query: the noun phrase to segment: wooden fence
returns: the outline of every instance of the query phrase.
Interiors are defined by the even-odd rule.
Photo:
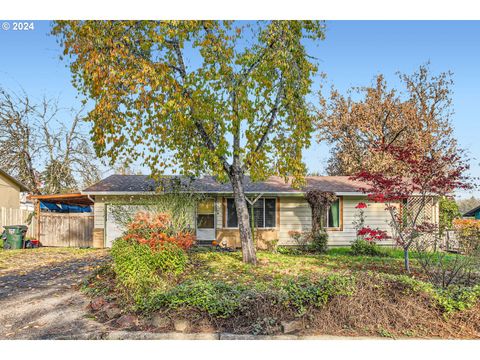
[[[40,242],[42,246],[75,247],[93,247],[93,242],[94,215],[90,213],[43,213],[42,211],[40,218]]]
[[[12,225],[28,225],[27,237],[36,238],[36,222],[34,218],[29,225],[27,222],[32,217],[33,211],[23,209],[19,209],[0,207],[0,234],[3,230],[3,226]]]

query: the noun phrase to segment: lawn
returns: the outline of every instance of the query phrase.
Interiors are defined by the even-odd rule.
[[[106,253],[106,250],[90,249],[66,248],[52,248],[46,247],[44,248],[9,250],[4,250],[0,247],[0,275],[15,272],[25,273],[40,268],[38,267],[49,266],[60,263],[80,259],[86,259],[90,257],[96,257],[100,253]]]
[[[299,276],[317,278],[333,273],[345,273],[363,271],[375,271],[393,274],[400,274],[404,272],[402,252],[394,250],[384,250],[387,255],[383,257],[353,256],[348,254],[349,248],[333,249],[324,255],[292,254],[284,254],[264,252],[258,252],[258,266],[252,266],[241,262],[242,257],[240,252],[229,253],[209,252],[196,253],[192,258],[195,264],[196,260],[200,266],[196,267],[187,277],[214,279],[233,283],[248,284],[268,283],[288,277],[295,277]]]
[[[190,332],[215,331],[256,334],[278,334],[293,326],[299,333],[311,335],[320,334],[362,336],[449,338],[480,338],[479,288],[472,289],[454,288],[444,292],[426,281],[412,253],[412,274],[405,274],[403,268],[403,255],[401,251],[392,249],[383,249],[383,256],[353,256],[345,249],[330,249],[326,254],[284,254],[268,252],[258,252],[258,266],[244,264],[240,252],[221,252],[198,249],[189,252],[187,265],[183,272],[174,276],[152,276],[146,286],[141,288],[136,280],[120,281],[118,275],[120,269],[110,264],[103,268],[86,283],[85,289],[89,294],[106,299],[110,307],[119,307],[123,312],[139,318],[139,327],[154,331],[171,331],[178,319],[186,320]],[[101,311],[93,314],[100,320],[107,320]],[[161,325],[150,319],[163,319]]]

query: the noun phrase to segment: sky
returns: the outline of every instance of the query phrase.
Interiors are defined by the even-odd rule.
[[[453,106],[455,113],[452,120],[455,135],[461,147],[467,150],[471,159],[471,176],[480,177],[480,123],[477,110],[480,103],[480,21],[326,21],[326,39],[316,44],[307,43],[307,49],[310,54],[319,59],[319,70],[327,75],[327,85],[333,85],[342,93],[352,86],[369,85],[377,74],[383,73],[390,86],[398,85],[398,78],[395,72],[411,73],[429,60],[432,72],[437,73],[450,70],[454,73]],[[80,98],[71,83],[71,75],[66,62],[59,59],[62,51],[54,37],[50,35],[50,21],[34,21],[34,30],[13,31],[13,21],[8,21],[11,29],[7,30],[0,29],[0,86],[6,89],[18,92],[22,89],[34,98],[41,99],[43,95],[59,99],[60,104],[67,108],[80,106]],[[324,173],[329,149],[327,145],[313,142],[312,146],[303,153],[310,172]],[[473,195],[480,196],[480,191],[457,194],[461,197]],[[318,90],[320,77],[315,79],[313,90]]]

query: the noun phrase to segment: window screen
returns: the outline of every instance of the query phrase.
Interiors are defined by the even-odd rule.
[[[263,228],[264,226],[264,203],[263,199],[259,199],[254,203],[253,208],[254,226],[258,228]],[[247,202],[247,206],[250,217],[250,221],[251,221],[252,211],[252,206],[248,203]]]
[[[253,206],[253,215],[255,227],[260,228],[268,228],[276,226],[276,199],[267,199],[261,198],[256,201]],[[234,199],[227,199],[227,223],[227,227],[238,227],[238,222]],[[249,215],[251,216],[252,206],[247,202],[247,206]]]
[[[233,228],[238,227],[238,222],[234,201],[234,199],[227,199],[227,227],[231,227]]]
[[[212,229],[215,227],[214,224],[214,214],[198,214],[197,217],[197,228],[202,229]]]
[[[276,200],[274,199],[265,199],[265,227],[276,227]]]

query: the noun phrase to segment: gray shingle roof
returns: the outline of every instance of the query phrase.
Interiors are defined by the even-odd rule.
[[[168,191],[173,189],[182,190],[190,190],[203,193],[232,193],[232,186],[228,183],[221,183],[216,181],[214,177],[210,176],[194,179],[186,177],[174,176],[163,177],[158,183],[146,175],[112,175],[99,182],[83,190],[83,193],[91,194],[98,193],[134,193],[153,192],[160,188]],[[365,185],[360,182],[350,180],[348,176],[311,176],[306,178],[307,184],[305,188],[300,190],[293,188],[280,177],[274,176],[265,181],[259,182],[251,182],[248,176],[245,180],[244,186],[247,193],[300,193],[312,188],[330,192],[341,193],[358,193],[360,187]]]

